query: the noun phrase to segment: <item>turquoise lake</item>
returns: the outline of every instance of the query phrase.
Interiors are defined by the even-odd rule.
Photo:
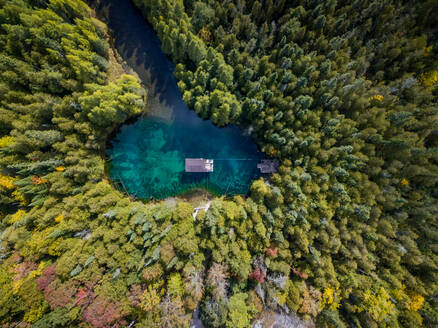
[[[230,126],[223,128],[216,127],[209,121],[201,119],[194,111],[189,110],[183,101],[173,73],[174,65],[161,50],[161,44],[153,29],[144,19],[130,1],[119,1],[103,0],[96,7],[99,18],[105,21],[113,33],[114,45],[125,62],[139,75],[149,92],[148,99],[150,109],[145,117],[140,118],[132,124],[123,125],[111,141],[107,153],[110,160],[109,174],[111,179],[122,186],[130,194],[143,199],[153,198],[160,199],[180,194],[195,188],[204,188],[218,195],[246,194],[253,180],[260,176],[257,167],[258,161],[266,156],[259,152],[256,143],[237,126]],[[214,173],[185,173],[184,158],[203,158],[214,159]]]

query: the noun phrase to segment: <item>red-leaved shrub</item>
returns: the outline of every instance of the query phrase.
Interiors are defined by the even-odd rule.
[[[41,275],[37,280],[37,285],[40,290],[45,290],[48,285],[53,281],[54,281],[56,277],[56,273],[55,264],[52,265],[47,267],[43,270]]]
[[[292,268],[292,272],[297,276],[303,279],[307,279],[308,277],[309,276],[305,273],[298,270],[294,268]]]
[[[276,248],[270,248],[266,249],[266,254],[271,257],[276,257],[279,249],[277,248],[279,247],[274,247]]]
[[[44,296],[48,303],[49,303],[52,310],[58,307],[64,307],[72,301],[75,294],[76,294],[77,288],[76,283],[72,281],[64,282],[66,283],[61,283],[60,280],[54,280],[45,288],[44,292]]]
[[[257,281],[261,283],[263,283],[265,278],[264,274],[261,272],[260,268],[256,268],[249,274],[249,278]]]
[[[119,302],[114,302],[102,296],[97,296],[89,306],[84,310],[83,315],[83,320],[89,323],[96,328],[101,328],[110,326],[115,328],[125,326],[126,322],[122,319],[126,315],[123,311],[124,306]]]
[[[95,295],[92,289],[90,288],[79,288],[79,289],[76,295],[76,299],[74,303],[74,305],[79,305],[83,307],[84,308],[88,306],[93,300],[95,297]]]

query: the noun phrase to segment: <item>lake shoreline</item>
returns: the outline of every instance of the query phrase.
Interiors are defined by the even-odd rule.
[[[256,164],[266,157],[250,134],[250,126],[246,129],[236,125],[221,127],[216,126],[210,121],[202,118],[185,104],[174,74],[175,66],[161,48],[161,42],[152,27],[131,2],[103,1],[93,2],[97,16],[108,25],[108,33],[111,37],[111,46],[119,56],[118,65],[123,65],[125,72],[129,73],[133,70],[147,90],[149,107],[146,115],[128,118],[124,123],[114,127],[106,141],[104,158],[106,162],[105,169],[106,177],[116,185],[120,184],[122,188],[129,196],[146,202],[164,200],[170,197],[192,198],[192,189],[206,191],[215,196],[247,195],[252,182],[261,176]],[[214,159],[214,171],[208,174],[185,172],[184,165],[185,158],[205,158]]]

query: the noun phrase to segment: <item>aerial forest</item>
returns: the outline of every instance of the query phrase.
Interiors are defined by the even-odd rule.
[[[293,327],[288,320],[293,317],[304,327],[339,328],[438,328],[438,2],[434,0],[199,0],[131,0],[161,40],[161,48],[175,65],[174,73],[185,104],[199,115],[220,127],[232,124],[251,130],[254,139],[266,157],[280,161],[277,172],[254,181],[247,195],[214,196],[207,211],[202,210],[194,217],[194,205],[182,198],[175,202],[139,199],[123,191],[108,176],[105,148],[114,131],[128,120],[148,114],[148,88],[119,61],[108,27],[96,17],[93,7],[97,1],[65,0],[0,0],[0,326],[5,328],[90,327],[190,328],[195,312],[204,328],[275,327]]]

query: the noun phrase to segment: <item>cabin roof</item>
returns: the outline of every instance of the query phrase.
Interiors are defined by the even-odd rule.
[[[194,158],[186,158],[185,161],[185,172],[213,172],[214,164],[212,159]]]
[[[259,168],[261,173],[275,173],[277,172],[277,168],[279,164],[278,160],[261,160],[261,161],[258,165],[257,163],[257,168]]]

